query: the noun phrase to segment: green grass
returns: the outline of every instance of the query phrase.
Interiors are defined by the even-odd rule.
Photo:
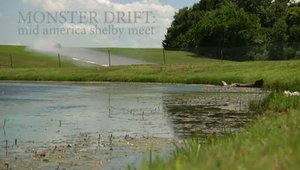
[[[148,163],[144,164],[144,169],[156,169],[175,170],[210,169],[259,169],[263,170],[268,169],[299,169],[300,153],[300,128],[299,124],[300,120],[300,110],[291,110],[281,116],[269,116],[262,118],[249,126],[249,127],[245,133],[232,134],[232,135],[217,139],[210,139],[206,145],[200,145],[196,140],[187,142],[185,146],[178,148],[173,157],[168,160],[164,160],[157,158],[150,168]]]
[[[161,66],[157,65],[135,66],[121,66],[106,68],[101,67],[95,68],[82,68],[78,67],[70,68],[58,68],[54,63],[54,67],[42,68],[15,68],[17,69],[0,68],[0,80],[41,80],[45,81],[49,80],[54,81],[113,81],[136,82],[154,82],[171,83],[204,84],[220,84],[221,80],[229,82],[254,82],[255,80],[263,78],[265,81],[265,87],[271,89],[277,89],[300,90],[300,61],[283,61],[273,62],[260,62],[248,62],[238,63],[234,62],[220,63],[212,63],[208,62],[203,64],[175,65]]]
[[[32,51],[23,46],[0,46],[0,68],[10,68],[11,66],[11,61],[10,56],[12,56],[13,66],[15,68],[33,68],[31,67],[37,68],[54,67],[58,67],[58,57],[56,56],[52,56]],[[61,63],[63,67],[76,67],[76,65],[70,61],[62,58]]]
[[[99,49],[94,49],[96,50],[104,52],[108,52],[109,49],[113,55],[118,55],[149,62],[159,64],[164,64],[163,49],[156,48],[152,49],[146,48],[142,49],[132,48],[97,48]],[[167,65],[176,64],[191,64],[198,63],[198,64],[210,62],[219,62],[218,60],[210,59],[206,58],[190,52],[182,51],[174,51],[166,50],[165,53],[165,57],[166,63]]]
[[[250,124],[245,132],[232,134],[218,139],[214,137],[208,138],[206,144],[201,145],[196,139],[186,141],[183,146],[178,147],[171,158],[164,160],[165,159],[156,158],[149,167],[149,161],[144,163],[143,169],[162,169],[171,170],[175,169],[179,170],[192,169],[274,169],[299,169],[300,153],[300,97],[287,97],[282,94],[284,93],[273,93],[264,101],[263,106],[266,112],[259,119],[254,121]]]
[[[81,67],[67,60],[62,60],[62,68],[58,68],[58,61],[56,56],[51,56],[27,50],[24,46],[0,46],[0,80],[27,80],[78,81],[103,81],[148,82],[203,84],[220,84],[221,79],[230,83],[235,82],[248,83],[263,78],[266,82],[265,87],[275,89],[286,89],[289,87],[294,87],[288,90],[300,90],[300,60],[286,61],[267,61],[245,62],[238,62],[226,61],[222,62],[218,60],[208,59],[201,57],[197,57],[192,53],[180,51],[166,51],[168,63],[167,65],[122,66],[106,68],[98,67]],[[162,53],[162,49],[120,49],[114,48],[110,50],[115,54],[127,56],[134,58],[141,58],[147,61],[159,63]],[[13,55],[13,63],[14,69],[10,69],[10,55]],[[97,50],[106,50],[102,48]]]
[[[160,65],[126,66],[117,66],[108,68],[98,67],[80,67],[67,60],[63,60],[62,64],[62,68],[58,68],[58,64],[57,57],[49,56],[42,54],[29,51],[24,47],[12,46],[0,46],[0,80],[25,80],[56,81],[113,81],[136,82],[151,82],[174,83],[201,84],[219,84],[223,80],[229,83],[238,82],[245,83],[254,82],[255,80],[263,78],[265,81],[265,87],[271,89],[277,89],[300,90],[300,60],[286,61],[273,61],[239,62],[223,61],[225,62],[198,57],[199,58],[191,57],[192,53],[182,52],[167,51],[169,58],[174,64]],[[145,59],[151,60],[152,54],[158,54],[162,51],[159,49],[113,49],[124,55],[132,55],[129,53],[137,53],[133,57],[139,54]],[[10,68],[10,62],[9,55],[13,55],[14,70]],[[170,59],[174,56],[174,60]]]

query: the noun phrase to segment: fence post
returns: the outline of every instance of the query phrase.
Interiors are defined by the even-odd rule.
[[[8,140],[6,140],[6,147],[5,145],[6,151],[6,156],[8,156]]]
[[[13,57],[10,53],[10,65],[13,70]]]
[[[58,54],[58,65],[60,69],[61,67],[61,57],[59,53]]]
[[[224,58],[224,48],[222,48],[220,53],[221,55],[221,62],[223,62]]]
[[[108,63],[109,61],[108,65],[110,68],[111,64],[111,53],[109,49],[108,51]]]
[[[163,47],[163,64],[165,65],[166,64],[166,60],[165,49]]]
[[[152,148],[150,148],[150,152],[149,155],[150,153],[149,158],[149,167],[151,170],[152,164]]]

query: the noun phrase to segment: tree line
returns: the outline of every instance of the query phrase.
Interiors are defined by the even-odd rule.
[[[179,10],[174,16],[174,20],[168,30],[162,45],[166,49],[179,49],[191,51],[199,53],[209,57],[229,59],[234,60],[250,60],[269,59],[274,60],[293,59],[299,57],[300,43],[300,3],[293,0],[202,0],[190,7],[186,7]]]

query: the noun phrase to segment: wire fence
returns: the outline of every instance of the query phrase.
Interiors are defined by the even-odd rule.
[[[55,67],[59,68],[63,67],[67,67],[76,63],[82,63],[99,66],[109,67],[115,65],[137,65],[150,63],[163,65],[177,63],[175,64],[186,63],[185,61],[190,59],[186,57],[201,58],[208,58],[222,60],[244,61],[255,60],[285,60],[300,59],[300,43],[292,43],[281,48],[277,46],[265,47],[256,46],[236,47],[200,47],[192,49],[173,48],[163,49],[164,48],[156,49],[126,49],[126,51],[116,52],[116,50],[102,50],[101,62],[95,62],[88,59],[80,59],[69,56],[64,56],[59,53],[45,59],[45,57],[35,57],[31,58],[28,52],[24,58],[21,53],[14,53],[14,51],[10,51],[5,53],[0,53],[0,68],[12,68],[10,69],[28,67]],[[116,55],[122,58],[117,64],[115,59]],[[142,63],[130,62],[134,59],[135,60],[145,61],[145,63],[141,62]],[[180,51],[190,53],[184,55],[178,56]],[[122,59],[130,59],[127,61]],[[39,55],[43,56],[43,54]],[[97,58],[97,56],[93,58]]]

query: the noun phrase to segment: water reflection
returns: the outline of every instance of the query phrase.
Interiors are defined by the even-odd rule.
[[[111,147],[111,143],[116,143],[113,151],[109,157],[118,157],[124,154],[124,160],[115,160],[121,163],[115,168],[120,170],[121,164],[128,165],[137,157],[130,158],[128,155],[136,153],[138,148],[146,149],[154,144],[158,145],[159,151],[163,149],[170,149],[172,141],[177,141],[177,138],[183,138],[195,135],[221,134],[237,130],[244,126],[251,118],[248,112],[248,103],[252,100],[261,100],[263,95],[258,89],[243,89],[225,88],[213,86],[191,85],[151,84],[121,83],[79,84],[65,84],[13,83],[0,83],[0,130],[4,132],[0,134],[0,159],[9,156],[11,162],[20,162],[19,167],[24,167],[23,164],[29,163],[28,168],[55,169],[57,160],[61,155],[61,149],[66,152],[64,159],[72,162],[65,167],[69,169],[73,166],[79,169],[86,169],[93,164],[80,156],[84,156],[94,161],[107,160],[107,151],[111,148],[99,147],[101,141],[103,145]],[[60,156],[55,156],[54,160],[40,162],[41,166],[30,164],[36,161],[32,155],[36,155],[36,151],[43,151],[47,148],[50,153],[56,150]],[[134,148],[129,142],[137,143]],[[120,147],[119,142],[123,143],[125,147]],[[19,141],[17,146],[13,145],[15,141]],[[128,142],[126,137],[134,140]],[[82,143],[87,147],[81,149]],[[29,157],[29,161],[21,158]],[[59,150],[56,146],[62,146]],[[115,137],[113,142],[111,136]]]
[[[225,133],[230,133],[241,129],[244,125],[252,119],[252,115],[249,111],[249,104],[251,100],[261,100],[264,94],[258,93],[203,93],[201,94],[189,94],[181,95],[183,94],[168,95],[163,98],[164,108],[167,113],[175,133],[177,137],[181,138],[185,138],[193,136],[205,136],[213,134],[216,135],[221,135]]]
[[[222,133],[225,129],[236,130],[243,126],[250,118],[248,112],[248,104],[250,100],[257,100],[261,99],[260,91],[253,89],[225,89],[221,87],[194,85],[146,84],[123,83],[83,84],[52,84],[8,83],[0,83],[0,118],[2,122],[6,118],[8,122],[4,133],[0,133],[0,139],[6,139],[13,140],[17,138],[26,141],[30,140],[46,142],[56,139],[60,139],[66,136],[86,132],[108,134],[112,134],[122,136],[128,135],[135,136],[148,136],[168,138],[179,137],[188,137],[194,134],[199,134]],[[59,129],[60,121],[64,125]],[[251,93],[236,93],[240,91]]]

